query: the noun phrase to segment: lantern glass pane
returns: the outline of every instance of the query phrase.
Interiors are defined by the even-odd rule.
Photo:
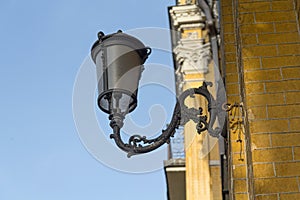
[[[107,48],[107,61],[108,85],[108,89],[119,89],[126,90],[134,94],[138,86],[139,81],[141,74],[140,76],[141,70],[141,61],[140,57],[136,51],[132,51],[132,49],[126,46],[120,45],[114,45],[116,46],[111,46]]]
[[[138,53],[133,49],[123,45],[115,45],[113,46],[109,46],[100,51],[96,58],[97,71],[98,81],[98,90],[99,94],[106,94],[106,98],[101,98],[99,102],[100,108],[105,111],[109,113],[114,112],[118,112],[127,113],[131,111],[135,108],[136,104],[137,91],[140,78],[143,66],[141,64],[141,59]]]

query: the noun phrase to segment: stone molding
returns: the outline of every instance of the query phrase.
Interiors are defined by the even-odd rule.
[[[205,20],[205,16],[203,12],[201,11],[197,5],[185,5],[183,6],[178,6],[172,7],[169,11],[173,26],[177,28],[178,30],[178,32],[181,28],[180,26],[184,24],[187,24],[203,22],[204,25]]]

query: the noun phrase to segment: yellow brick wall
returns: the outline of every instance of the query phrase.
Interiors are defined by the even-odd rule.
[[[226,86],[229,103],[243,102],[245,113],[245,134],[241,138],[243,142],[242,150],[236,140],[236,136],[231,130],[229,138],[232,184],[232,192],[231,197],[237,199],[300,199],[300,46],[299,23],[299,0],[273,1],[232,0],[225,0],[221,2],[223,41],[225,58],[224,62],[226,66]],[[243,162],[235,157],[240,151],[245,158]]]

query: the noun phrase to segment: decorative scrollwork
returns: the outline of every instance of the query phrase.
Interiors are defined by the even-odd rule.
[[[140,143],[146,144],[150,144],[156,141],[155,139],[151,139],[149,140],[145,137],[147,136],[134,135],[129,138],[129,142],[128,142],[131,146],[138,147],[142,147],[142,144]]]
[[[198,88],[194,88],[186,90],[181,94],[177,100],[174,110],[172,118],[170,123],[165,130],[162,130],[162,134],[157,137],[152,139],[148,139],[144,136],[134,135],[130,137],[128,143],[124,143],[121,138],[120,131],[123,125],[124,116],[118,113],[111,114],[109,118],[111,121],[110,125],[113,129],[113,133],[109,136],[114,139],[118,147],[124,151],[128,153],[128,157],[138,154],[146,153],[158,148],[164,144],[170,142],[170,138],[174,136],[176,129],[181,125],[185,125],[190,119],[196,123],[196,129],[199,134],[204,131],[207,130],[210,135],[217,137],[220,135],[220,128],[213,128],[213,125],[216,119],[217,113],[216,104],[214,99],[208,90],[206,86],[212,86],[212,83],[208,82],[203,82],[202,86]],[[204,96],[208,103],[208,108],[209,118],[205,115],[203,115],[203,110],[201,107],[198,109],[192,108],[188,108],[185,104],[185,100],[189,97],[193,98],[197,95]]]

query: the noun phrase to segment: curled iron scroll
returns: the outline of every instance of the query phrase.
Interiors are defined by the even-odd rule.
[[[134,135],[130,137],[128,143],[124,143],[121,137],[120,131],[121,127],[122,129],[124,116],[120,116],[120,114],[111,114],[109,118],[111,121],[110,125],[113,129],[113,134],[110,135],[111,138],[115,140],[115,142],[119,148],[128,153],[128,157],[135,155],[149,152],[158,148],[164,144],[170,142],[170,138],[174,136],[176,129],[181,125],[185,125],[189,120],[193,120],[197,124],[196,127],[197,131],[199,134],[204,131],[207,130],[210,135],[214,137],[219,137],[222,129],[218,127],[214,128],[214,124],[216,120],[218,111],[216,101],[208,90],[206,86],[212,86],[212,83],[208,82],[203,82],[202,86],[198,88],[192,88],[184,91],[178,98],[174,109],[173,114],[171,121],[165,130],[162,130],[162,134],[155,138],[151,139],[147,139],[146,136]],[[204,96],[208,103],[208,108],[207,108],[209,116],[203,114],[203,108],[188,108],[185,104],[186,98],[190,97],[194,98],[196,94],[199,95]]]

